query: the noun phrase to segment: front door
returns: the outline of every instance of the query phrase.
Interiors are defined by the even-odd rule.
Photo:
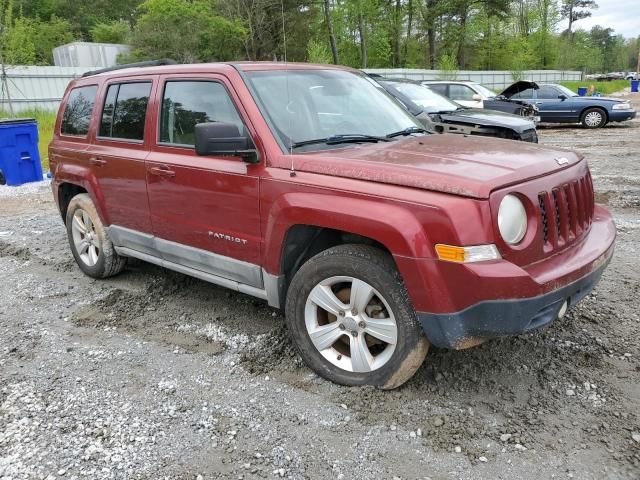
[[[565,93],[551,85],[543,85],[536,92],[536,98],[535,103],[540,110],[540,115],[543,122],[569,122],[574,115],[571,108],[571,102],[566,98],[559,98]]]
[[[259,214],[259,165],[248,165],[240,157],[222,156],[198,156],[194,149],[196,124],[206,122],[224,122],[236,124],[242,132],[248,133],[238,109],[239,102],[232,89],[223,78],[212,75],[202,78],[179,76],[161,77],[156,114],[157,131],[154,148],[147,159],[147,185],[155,243],[164,259],[187,267],[257,287],[262,287],[262,272],[257,266],[260,257],[261,241]]]

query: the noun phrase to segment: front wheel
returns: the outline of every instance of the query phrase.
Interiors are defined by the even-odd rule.
[[[406,382],[421,365],[428,350],[429,344],[419,323],[401,278],[390,255],[376,248],[359,245],[342,245],[322,252],[305,263],[295,275],[288,290],[286,306],[286,322],[299,352],[307,365],[324,378],[343,385],[372,385],[386,389],[396,388]]]
[[[586,128],[592,129],[601,128],[605,126],[607,122],[607,118],[606,114],[602,109],[596,108],[590,108],[585,111],[582,116],[582,125]]]

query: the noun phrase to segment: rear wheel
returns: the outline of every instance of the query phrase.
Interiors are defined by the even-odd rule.
[[[607,116],[605,111],[599,108],[590,108],[585,111],[582,116],[582,125],[586,128],[593,129],[600,128],[605,126],[607,122]]]
[[[126,258],[118,255],[115,250],[111,241],[108,237],[94,204],[88,194],[82,193],[72,198],[67,209],[66,220],[67,232],[71,250],[78,265],[85,274],[94,278],[105,278],[121,273],[126,263]]]
[[[408,380],[421,365],[427,352],[429,344],[418,321],[401,278],[390,256],[379,249],[360,245],[343,245],[322,252],[303,265],[293,278],[288,292],[286,306],[286,320],[294,341],[304,361],[321,376],[342,385],[372,385],[387,389],[396,388]]]

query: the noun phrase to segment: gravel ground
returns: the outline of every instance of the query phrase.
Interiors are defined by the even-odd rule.
[[[432,349],[422,369],[406,386],[393,392],[340,387],[319,379],[301,364],[285,334],[282,316],[260,301],[137,261],[117,278],[97,282],[82,275],[74,263],[46,183],[16,188],[0,187],[0,478],[173,478],[184,479],[241,478],[533,479],[546,478],[640,478],[640,307],[638,259],[640,244],[640,120],[594,132],[566,127],[541,129],[541,144],[578,149],[589,158],[599,200],[614,211],[619,233],[616,253],[597,290],[564,318],[543,331],[489,342],[477,348],[460,352]]]

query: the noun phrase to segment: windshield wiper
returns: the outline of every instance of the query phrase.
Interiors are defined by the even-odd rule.
[[[388,139],[400,136],[406,136],[417,133],[429,133],[425,129],[417,127],[409,127],[405,129],[397,132],[395,132],[387,135],[386,138]]]
[[[317,144],[323,144],[332,145],[344,143],[371,142],[387,142],[391,139],[384,137],[362,134],[342,134],[340,135],[335,135],[324,138],[295,142],[291,144],[291,148],[297,148],[303,146]]]

